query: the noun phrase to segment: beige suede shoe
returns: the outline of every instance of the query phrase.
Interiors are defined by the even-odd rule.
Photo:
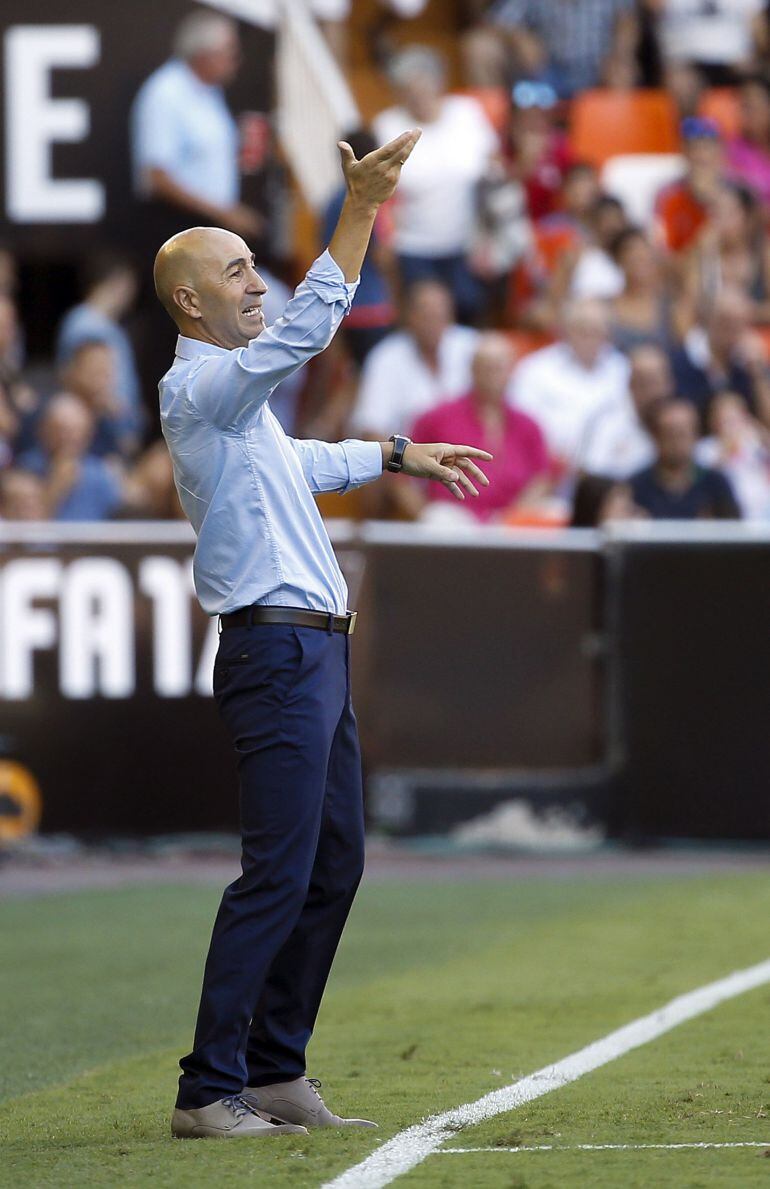
[[[291,1081],[259,1087],[245,1087],[242,1093],[244,1097],[265,1116],[284,1123],[301,1124],[308,1128],[323,1127],[352,1127],[377,1128],[377,1124],[368,1120],[342,1118],[328,1110],[318,1090],[321,1084],[319,1080],[302,1077]]]
[[[175,1108],[171,1123],[171,1135],[176,1138],[266,1138],[282,1134],[308,1134],[304,1126],[287,1123],[273,1124],[260,1115],[253,1104],[244,1100],[240,1094],[219,1100],[202,1108],[186,1110]]]

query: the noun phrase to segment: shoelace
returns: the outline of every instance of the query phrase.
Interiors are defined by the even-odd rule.
[[[321,1102],[322,1100],[319,1090],[323,1083],[320,1079],[314,1078],[305,1078],[306,1081]]]
[[[222,1105],[226,1106],[234,1115],[238,1120],[247,1114],[257,1114],[256,1110],[246,1098],[240,1095],[233,1095],[222,1100]]]

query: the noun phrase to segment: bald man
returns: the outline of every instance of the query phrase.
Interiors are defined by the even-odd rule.
[[[261,309],[265,288],[246,243],[230,231],[193,227],[163,244],[155,263],[156,293],[180,330],[174,363],[160,384],[161,423],[172,458],[179,499],[197,534],[194,568],[196,591],[205,611],[220,618],[221,638],[214,669],[214,695],[238,756],[242,834],[242,875],[224,891],[207,958],[193,1049],[184,1059],[171,1132],[178,1137],[266,1137],[318,1126],[374,1126],[364,1119],[342,1119],[328,1110],[306,1072],[305,1055],[335,951],[359,882],[363,863],[363,804],[359,745],[350,698],[349,639],[356,617],[347,610],[347,589],[312,493],[346,490],[379,477],[384,467],[444,483],[457,499],[474,496],[487,480],[473,460],[491,457],[469,446],[416,445],[396,432],[388,442],[318,442],[288,438],[270,409],[268,397],[278,383],[327,346],[351,302],[378,207],[394,192],[402,165],[420,137],[414,130],[358,161],[349,146],[340,144],[347,195],[334,235],[275,324],[266,329]]]

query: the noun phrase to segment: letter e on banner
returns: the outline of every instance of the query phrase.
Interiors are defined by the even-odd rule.
[[[8,217],[15,222],[89,223],[101,219],[105,211],[105,193],[103,185],[95,179],[56,179],[51,176],[51,147],[54,142],[78,142],[85,139],[91,129],[88,104],[81,98],[52,98],[50,91],[50,74],[53,69],[80,69],[92,67],[100,60],[100,34],[93,25],[78,25],[22,25],[8,28],[4,44],[6,169],[7,187],[6,204]]]

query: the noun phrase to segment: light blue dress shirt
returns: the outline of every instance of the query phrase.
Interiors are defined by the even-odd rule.
[[[340,614],[347,610],[347,588],[312,493],[326,491],[343,492],[377,478],[382,473],[382,453],[378,442],[348,441],[333,443],[289,438],[270,409],[267,399],[275,386],[329,344],[356,291],[357,282],[348,285],[328,250],[314,263],[278,321],[245,347],[230,350],[179,335],[174,364],[159,384],[162,430],[171,454],[179,499],[198,537],[193,566],[196,591],[203,609],[211,615],[229,612],[255,603],[306,608]]]
[[[173,58],[155,71],[140,88],[132,107],[131,124],[135,185],[140,195],[146,192],[145,174],[151,168],[162,168],[183,188],[201,199],[225,206],[233,206],[239,200],[238,130],[220,87],[203,83],[187,64]]]

